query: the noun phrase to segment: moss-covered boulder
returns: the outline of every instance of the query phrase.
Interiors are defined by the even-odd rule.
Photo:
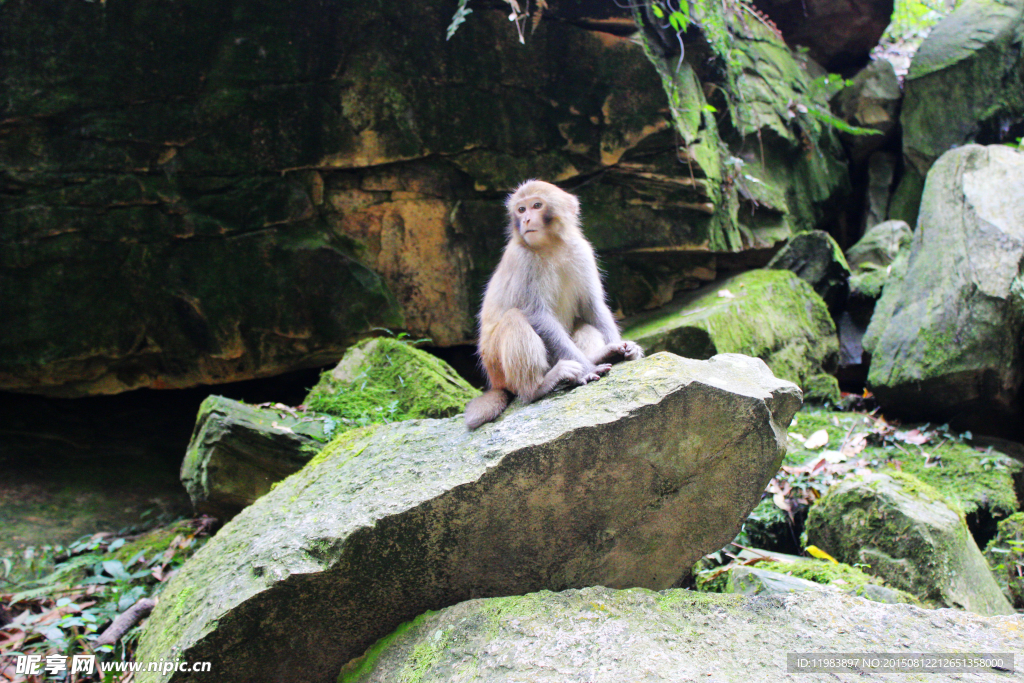
[[[908,163],[907,172],[897,193],[901,206],[894,216],[914,225],[923,182],[934,162],[950,149],[971,142],[988,144],[1012,140],[1021,134],[1012,124],[1024,119],[1024,0],[966,0],[933,28],[914,56],[905,84],[905,96],[901,116],[904,156]]]
[[[995,578],[1007,598],[1016,609],[1024,609],[1024,512],[1019,512],[999,522],[997,535],[987,545],[984,553]]]
[[[211,396],[201,404],[194,431],[181,467],[181,479],[196,511],[212,515],[222,520],[229,519],[271,489],[274,484],[304,466],[343,426],[340,420],[332,416],[281,406],[253,406],[220,396]]]
[[[963,424],[984,426],[1006,432],[1008,426],[1021,423],[1018,395],[1023,375],[1020,338],[1024,329],[1024,283],[1020,277],[1024,256],[1024,154],[1002,145],[970,145],[947,152],[929,172],[918,225],[911,242],[906,268],[893,268],[864,337],[864,348],[873,355],[867,382],[884,407],[910,418],[946,420],[955,417]]]
[[[882,578],[889,584],[936,605],[957,607],[985,615],[1012,614],[1013,610],[1000,591],[981,553],[969,532],[961,511],[951,506],[934,488],[905,473],[881,474],[870,473],[849,477],[835,486],[811,508],[806,524],[806,539],[843,562],[867,566],[866,571]]]
[[[818,675],[798,668],[797,653],[957,652],[1018,653],[1024,646],[1019,616],[985,617],[952,610],[932,612],[909,605],[886,605],[826,590],[768,597],[703,594],[685,590],[669,590],[658,593],[642,589],[616,591],[602,586],[558,593],[543,592],[514,597],[471,600],[438,612],[428,613],[400,627],[342,670],[339,683],[387,683],[409,679],[424,683],[459,681],[561,683],[568,681],[677,683],[681,681],[765,681],[874,678],[876,674],[860,668],[820,670]],[[959,672],[948,675],[929,673],[926,680],[951,681],[969,674]],[[910,680],[916,674],[880,675],[879,680]],[[979,674],[990,674],[990,669],[970,670]]]
[[[838,385],[828,374],[836,368],[838,349],[835,326],[823,301],[806,282],[788,270],[752,270],[697,290],[660,309],[624,321],[624,338],[633,339],[650,352],[666,350],[691,358],[709,358],[717,353],[740,353],[758,357],[765,361],[777,376],[795,382],[805,388],[813,384],[823,386],[825,395],[817,398],[838,398]]]
[[[377,338],[364,341],[350,348],[335,368],[322,374],[319,382],[311,389],[304,402],[305,408],[340,417],[348,427],[380,422],[390,422],[409,419],[449,417],[462,412],[466,404],[481,393],[467,382],[446,362],[399,339]]]
[[[333,681],[340,667],[407,619],[476,596],[496,596],[591,585],[669,587],[698,559],[732,539],[783,458],[788,421],[801,403],[796,385],[774,378],[761,361],[731,354],[700,362],[657,353],[640,361],[617,365],[601,380],[526,406],[514,406],[497,421],[469,433],[460,418],[414,420],[353,430],[335,439],[319,456],[234,518],[169,583],[142,636],[136,658],[144,662],[178,654],[192,661],[214,661],[208,680],[223,680],[224,672],[242,672],[249,681]],[[194,679],[179,673],[144,673],[142,681]]]
[[[849,286],[850,267],[839,246],[829,234],[819,229],[794,236],[765,266],[768,269],[783,269],[791,271],[810,284],[834,314],[845,304]]]
[[[787,43],[794,47],[800,46],[808,50],[810,57],[830,71],[846,73],[867,61],[870,52],[877,44],[890,20],[893,9],[893,0],[873,0],[851,3],[834,0],[809,0],[805,2],[794,0],[757,0],[754,5],[779,27]]]

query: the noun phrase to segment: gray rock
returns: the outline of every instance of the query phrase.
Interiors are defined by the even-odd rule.
[[[1024,38],[1024,0],[966,0],[932,30],[915,55],[905,83],[905,96],[901,117],[904,156],[910,166],[897,193],[908,207],[895,216],[913,223],[913,206],[920,195],[920,184],[935,161],[951,148],[973,141],[1001,142],[1005,124],[1024,117],[1024,53],[1021,49]]]
[[[776,595],[808,591],[837,591],[834,587],[778,572],[746,566],[738,566],[729,570],[728,592],[746,595]]]
[[[864,228],[868,229],[886,220],[894,189],[894,183],[898,161],[898,155],[891,152],[879,151],[871,154],[868,160],[868,182],[865,211],[865,219]]]
[[[813,287],[816,293],[824,300],[830,311],[835,312],[845,303],[848,292],[848,281],[850,269],[840,247],[828,233],[820,230],[815,230],[794,236],[765,266],[769,269],[783,269],[792,271]]]
[[[891,475],[871,473],[848,478],[834,487],[810,509],[806,524],[807,540],[844,563],[869,565],[866,571],[885,580],[890,585],[937,605],[964,609],[985,615],[1014,614],[1013,609],[1001,592],[967,527],[961,512],[954,510],[934,488],[905,473]]]
[[[703,362],[657,353],[643,360],[618,365],[602,380],[527,406],[513,407],[495,422],[468,433],[460,418],[413,420],[350,431],[338,438],[305,467],[234,518],[168,584],[146,626],[136,655],[140,662],[174,657],[214,663],[208,676],[146,673],[139,680],[333,681],[340,667],[409,618],[477,596],[496,596],[591,585],[664,589],[678,580],[699,557],[731,541],[780,464],[785,451],[786,428],[801,402],[797,386],[775,378],[761,361],[728,353]]]
[[[885,143],[896,128],[902,95],[900,84],[892,64],[883,58],[872,62],[855,76],[850,84],[836,96],[835,105],[838,115],[852,125],[878,131],[876,135],[853,135],[843,132],[841,136],[850,153],[851,159],[856,163],[862,162]]]
[[[905,416],[944,420],[956,416],[966,424],[989,420],[1015,420],[1022,374],[1020,338],[1024,324],[1024,285],[1019,275],[1024,262],[1024,154],[1001,145],[987,146],[970,145],[947,152],[934,166],[926,183],[919,223],[913,237],[905,269],[894,264],[864,339],[864,348],[872,354],[868,384],[885,407],[898,407]]]
[[[903,221],[897,220],[881,222],[867,230],[860,240],[849,249],[846,254],[847,261],[852,271],[858,273],[873,271],[891,265],[901,249],[909,245],[913,234],[909,225]]]
[[[274,483],[299,470],[327,443],[338,425],[338,420],[330,416],[286,408],[258,407],[218,396],[211,396],[201,404],[194,431],[181,467],[181,479],[196,511],[227,520],[270,490]]]
[[[787,653],[981,653],[1017,653],[1024,651],[1024,625],[1020,616],[982,617],[953,610],[931,611],[912,606],[879,604],[837,592],[817,591],[774,596],[707,595],[679,589],[657,593],[641,589],[618,591],[598,587],[554,593],[544,592],[517,597],[469,601],[414,620],[343,669],[339,683],[382,683],[412,679],[422,683],[457,681],[555,683],[584,680],[589,683],[722,681],[949,681],[982,680],[963,673],[886,673],[856,672],[823,674],[787,673]],[[1005,678],[1021,681],[1020,673]]]

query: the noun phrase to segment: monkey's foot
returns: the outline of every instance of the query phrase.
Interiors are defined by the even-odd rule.
[[[637,360],[644,357],[643,349],[636,343],[631,341],[620,341],[606,345],[592,360],[596,362],[602,362],[608,360],[617,362],[621,359],[626,361]]]
[[[592,370],[582,370],[582,366],[580,375],[576,378],[576,382],[580,385],[584,385],[589,382],[598,380],[603,375],[607,373],[612,368],[611,364],[604,363],[604,364],[595,365]]]
[[[644,357],[644,351],[636,342],[630,341],[622,341],[618,352],[622,354],[627,361],[637,360]]]

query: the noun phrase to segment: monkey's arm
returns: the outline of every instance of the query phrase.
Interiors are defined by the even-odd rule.
[[[589,376],[600,371],[601,367],[590,361],[573,341],[568,332],[548,310],[541,308],[527,312],[527,318],[530,324],[544,342],[546,346],[558,360],[565,359],[578,362],[584,369],[585,375]],[[597,379],[593,377],[587,379]]]
[[[600,284],[599,275],[595,272],[590,284],[589,290],[590,300],[584,303],[581,310],[581,320],[595,327],[601,334],[606,344],[605,348],[590,358],[593,363],[599,363],[615,362],[615,357],[620,357],[626,360],[635,360],[644,357],[643,349],[633,341],[623,341],[618,326],[610,309],[604,299],[604,291]]]

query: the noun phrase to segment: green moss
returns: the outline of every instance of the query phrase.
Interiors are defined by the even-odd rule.
[[[1018,610],[1024,608],[1024,512],[1018,512],[999,523],[997,534],[989,543],[985,550],[985,557],[1000,587],[1013,606]]]
[[[804,386],[805,381],[834,368],[837,362],[838,346],[834,324],[824,303],[810,285],[788,270],[752,270],[694,292],[657,311],[637,317],[627,324],[624,336],[637,341],[650,352],[665,350],[685,355],[690,349],[705,348],[709,358],[716,353],[737,353],[762,358],[776,376]]]
[[[194,530],[189,520],[182,520],[166,527],[162,527],[146,533],[141,537],[124,545],[112,554],[112,559],[125,563],[137,554],[142,552],[147,561],[165,552],[170,545],[179,535],[185,536],[194,535]]]
[[[794,562],[770,561],[757,563],[758,568],[785,574],[826,585],[831,585],[855,587],[864,585],[869,583],[882,584],[881,580],[865,573],[859,568],[843,563],[836,564],[828,561],[807,559]]]
[[[372,673],[379,658],[390,646],[394,642],[410,632],[419,629],[425,620],[437,612],[428,611],[409,621],[403,623],[390,634],[380,639],[361,656],[351,661],[343,667],[337,679],[337,683],[356,683],[366,678]],[[419,678],[404,678],[400,681],[418,681]]]
[[[350,349],[337,369],[323,373],[319,382],[309,393],[304,402],[309,409],[343,418],[349,428],[372,423],[383,423],[427,417],[448,417],[462,412],[466,403],[479,393],[463,379],[445,362],[402,341],[388,338],[378,338],[363,342]]]

